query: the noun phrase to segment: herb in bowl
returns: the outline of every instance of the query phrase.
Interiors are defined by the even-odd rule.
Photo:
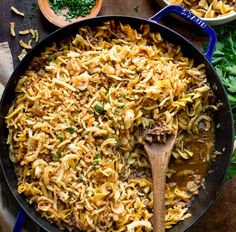
[[[72,19],[79,17],[84,17],[90,13],[92,9],[96,4],[96,0],[49,0],[50,5],[54,12],[58,15],[63,15],[66,19],[66,21],[72,21]]]

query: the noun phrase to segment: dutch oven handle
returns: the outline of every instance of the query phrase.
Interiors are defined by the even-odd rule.
[[[15,224],[13,228],[13,232],[22,232],[23,226],[26,218],[26,214],[24,210],[20,207],[18,212]],[[39,231],[40,232],[47,232],[42,228],[40,226]]]
[[[20,207],[20,208],[17,215],[16,222],[13,229],[13,232],[21,232],[23,227],[24,222],[26,217],[26,215],[23,209]]]
[[[193,14],[189,11],[182,7],[178,5],[169,5],[164,8],[156,14],[149,19],[152,20],[156,22],[158,22],[164,18],[166,16],[171,13],[175,13],[189,22],[193,23],[195,25],[202,31],[208,35],[209,39],[208,44],[205,55],[207,59],[211,62],[213,53],[214,52],[217,41],[217,37],[215,32],[214,29],[200,19],[200,18]]]

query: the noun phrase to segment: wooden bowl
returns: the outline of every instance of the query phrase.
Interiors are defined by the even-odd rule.
[[[92,9],[90,13],[84,17],[81,17],[75,18],[70,21],[66,21],[64,16],[56,15],[55,13],[50,6],[49,1],[47,0],[38,0],[38,5],[42,13],[45,17],[49,21],[53,24],[59,27],[62,27],[67,25],[84,19],[91,18],[97,16],[100,11],[101,8],[103,3],[103,0],[96,0],[96,4],[95,5]]]

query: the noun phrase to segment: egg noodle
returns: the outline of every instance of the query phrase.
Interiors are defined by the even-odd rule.
[[[25,74],[21,76],[16,88],[16,98],[9,111],[6,120],[9,131],[8,141],[11,160],[15,163],[18,180],[18,191],[26,196],[30,204],[34,204],[37,211],[51,222],[70,231],[78,229],[88,231],[152,231],[153,190],[150,165],[143,148],[143,130],[155,128],[156,123],[173,128],[173,121],[178,119],[179,128],[176,145],[172,153],[174,159],[179,162],[184,162],[194,156],[194,152],[186,147],[184,136],[200,136],[212,128],[212,112],[218,109],[213,103],[213,93],[207,81],[203,64],[195,65],[194,60],[184,57],[179,46],[163,40],[160,33],[152,32],[149,25],[143,25],[137,30],[125,24],[108,21],[94,28],[82,27],[74,37],[55,43],[32,61]],[[200,182],[189,181],[186,186],[180,186],[172,180],[166,184],[166,210],[165,223],[166,229],[192,215],[188,211],[189,203],[193,195],[197,194]],[[172,170],[168,170],[168,177],[172,176]]]
[[[171,3],[174,4],[178,4],[188,9],[193,13],[198,16],[204,18],[213,18],[222,16],[236,12],[236,0],[167,0]]]

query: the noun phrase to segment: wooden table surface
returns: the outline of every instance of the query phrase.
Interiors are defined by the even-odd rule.
[[[57,28],[46,20],[39,10],[36,4],[37,0],[1,0],[0,7],[0,42],[8,41],[11,49],[15,68],[19,62],[17,57],[20,53],[21,49],[18,43],[20,39],[27,41],[30,37],[17,35],[14,39],[9,32],[9,23],[13,21],[16,23],[16,31],[23,30],[31,28],[40,30],[40,41],[49,34],[59,28]],[[195,226],[189,231],[192,232],[232,232],[236,231],[236,177],[233,180],[227,181],[224,185],[220,195],[215,203]],[[99,15],[125,15],[148,18],[155,14],[160,9],[154,0],[105,0],[101,11]],[[193,27],[169,18],[168,17],[163,23],[169,27],[181,33],[199,47],[206,42],[206,38],[197,32],[199,32]],[[13,6],[25,13],[25,17],[18,16],[11,12],[10,7]]]

